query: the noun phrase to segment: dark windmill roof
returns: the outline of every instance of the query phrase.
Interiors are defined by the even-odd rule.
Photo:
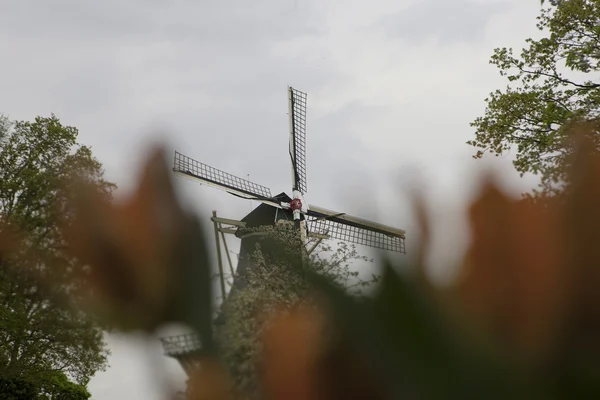
[[[274,224],[276,220],[285,219],[292,221],[293,217],[291,211],[278,208],[262,203],[261,204],[240,220],[246,222],[246,226],[250,228]],[[285,193],[283,192],[273,197],[276,199],[283,202],[291,202],[292,199]]]
[[[254,228],[262,226],[270,226],[275,225],[276,221],[281,219],[293,221],[293,216],[291,210],[285,210],[266,204],[261,204],[240,220],[246,223],[246,228]],[[249,232],[243,228],[240,228],[235,235],[241,238],[240,251],[238,260],[237,271],[238,276],[234,279],[234,287],[240,289],[245,286],[243,278],[250,266],[250,255],[254,252],[257,243],[261,240],[261,236],[244,235]],[[283,192],[275,196],[276,199],[285,202],[290,202],[291,198]]]

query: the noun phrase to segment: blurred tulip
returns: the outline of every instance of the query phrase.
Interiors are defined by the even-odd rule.
[[[223,368],[216,360],[206,358],[199,361],[199,367],[190,377],[188,383],[188,395],[187,400],[234,400],[231,391],[231,385],[227,375]]]
[[[73,222],[64,229],[71,253],[89,266],[89,275],[82,277],[88,284],[86,298],[91,309],[105,316],[111,325],[124,329],[141,329],[151,331],[163,322],[167,322],[182,313],[173,306],[184,306],[173,301],[174,297],[182,295],[182,284],[189,277],[183,276],[186,265],[193,264],[199,271],[206,262],[202,259],[182,260],[180,255],[190,253],[181,248],[182,239],[186,238],[192,243],[196,238],[196,247],[204,249],[203,237],[192,237],[195,232],[190,229],[190,219],[177,204],[162,150],[156,150],[149,157],[136,192],[122,205],[112,205],[88,187],[81,185],[73,207],[76,217]],[[202,292],[208,284],[197,280],[196,290]],[[200,305],[188,304],[192,308]]]

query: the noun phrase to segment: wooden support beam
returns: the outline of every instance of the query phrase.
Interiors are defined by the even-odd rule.
[[[222,218],[218,218],[214,216],[215,215],[217,214],[213,213],[213,216],[211,219],[214,222],[223,224],[227,225],[240,226],[246,226],[246,222],[230,219]]]
[[[224,246],[230,269],[231,275],[232,275],[232,279],[234,279],[234,271],[231,258],[229,252],[228,246],[226,240],[223,230],[223,228],[219,228],[221,229],[221,233]],[[219,226],[220,227],[220,223]]]
[[[222,262],[221,248],[220,244],[219,235],[219,230],[217,220],[217,213],[213,210],[212,215],[214,216],[210,219],[213,221],[215,237],[217,252],[218,263],[220,284],[221,286],[222,298],[224,301],[226,295],[224,279],[224,274]]]
[[[236,234],[237,232],[237,228],[218,228],[221,233],[228,234]]]

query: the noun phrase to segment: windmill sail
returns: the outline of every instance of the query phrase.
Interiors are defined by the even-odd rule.
[[[385,233],[372,230],[366,227],[353,226],[338,222],[325,219],[309,218],[307,221],[309,232],[324,235],[327,237],[360,245],[391,251],[405,253],[404,237],[394,236]]]
[[[307,222],[308,228],[311,233],[323,234],[336,239],[380,249],[405,253],[405,231],[385,225],[357,217],[322,208],[317,206],[309,205]]]
[[[238,177],[202,163],[180,153],[175,151],[173,170],[174,172],[199,181],[202,183],[225,191],[236,196],[260,201],[279,208],[280,204],[272,196],[269,188]]]
[[[175,358],[180,364],[187,374],[190,375],[199,367],[199,359],[198,355],[201,350],[201,344],[199,336],[194,333],[189,333],[180,335],[163,338],[160,339],[161,341],[166,355]]]
[[[283,193],[273,197],[269,188],[224,172],[192,159],[175,151],[173,171],[178,174],[243,198],[257,200],[263,203],[246,216],[236,227],[252,227],[272,225],[287,221],[293,222],[299,231],[302,240],[306,245],[307,237],[322,239],[331,238],[390,251],[405,252],[405,232],[399,229],[345,214],[310,205],[303,200],[307,190],[306,147],[306,134],[307,94],[288,86],[289,126],[289,151],[292,168],[292,198]],[[162,340],[166,354],[178,360],[189,375],[199,366],[198,351],[202,346],[195,336],[183,335]],[[254,250],[258,236],[253,232],[238,228],[219,228],[215,224],[215,234],[233,233],[241,239],[239,258],[233,288],[244,289],[244,276],[253,267],[249,256]],[[237,291],[230,291],[227,301]],[[307,253],[303,251],[302,258]],[[216,218],[212,221],[217,224]]]
[[[306,121],[307,97],[306,93],[297,90],[288,86],[289,115],[290,117],[290,134],[289,149],[292,167],[293,189],[305,194],[307,190],[306,171]]]

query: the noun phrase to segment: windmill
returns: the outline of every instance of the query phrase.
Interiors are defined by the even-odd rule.
[[[269,188],[225,172],[197,161],[179,152],[175,152],[173,170],[176,174],[222,190],[241,198],[257,201],[262,203],[240,221],[220,218],[213,212],[212,220],[214,225],[222,293],[225,299],[225,287],[219,234],[227,247],[224,233],[234,234],[242,239],[237,270],[237,276],[243,275],[250,266],[248,255],[256,238],[252,238],[252,234],[244,233],[244,227],[255,227],[274,224],[284,221],[292,222],[299,231],[305,250],[311,237],[318,241],[331,238],[380,249],[405,253],[405,231],[403,230],[339,212],[308,204],[303,197],[307,194],[306,143],[306,114],[307,94],[288,86],[289,128],[289,152],[291,163],[292,188],[291,197],[284,193],[273,196]],[[176,358],[188,374],[194,366],[194,355],[200,345],[195,335],[188,334],[161,339],[166,355]],[[243,288],[243,282],[234,280],[234,287]],[[232,273],[233,266],[226,246],[226,253]]]

